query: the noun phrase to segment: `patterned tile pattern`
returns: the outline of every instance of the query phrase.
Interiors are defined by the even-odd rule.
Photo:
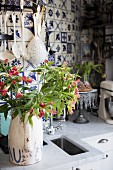
[[[41,5],[46,4],[46,15],[45,13],[47,23],[49,39],[49,43],[50,47],[51,50],[56,51],[55,54],[49,54],[48,57],[49,61],[51,61],[55,63],[52,65],[60,65],[65,61],[67,61],[70,65],[76,61],[77,60],[79,60],[80,52],[80,32],[79,28],[80,28],[79,24],[80,16],[80,0],[39,0],[39,4]],[[34,31],[33,24],[33,16],[31,12],[32,11],[28,12],[23,12],[25,13],[24,22],[24,35],[26,47],[31,39],[33,38]],[[10,64],[14,66],[15,65],[21,64],[24,68],[24,73],[33,78],[33,86],[37,84],[37,76],[35,75],[31,75],[31,70],[36,68],[34,64],[33,64],[28,61],[22,59],[24,58],[19,58],[21,59],[16,59],[11,62]],[[20,12],[15,11],[16,17],[16,23],[15,21],[16,29],[16,34],[17,44],[20,49],[22,45],[21,40],[22,42],[22,36],[21,21]],[[12,19],[12,11],[8,11],[7,29],[7,33],[11,35],[14,35],[14,31]],[[15,5],[19,5],[20,1],[21,0],[0,0],[1,5],[2,4]],[[44,43],[45,43],[46,39],[46,29],[45,24],[44,22],[42,29],[41,35],[40,36]],[[31,0],[24,0],[24,5],[27,6],[31,6],[33,5]],[[8,41],[7,44],[7,49],[12,50],[12,47],[13,41]],[[3,18],[3,31],[4,29],[4,16]],[[82,41],[84,41],[84,37],[82,35]]]
[[[74,62],[75,62],[77,58],[76,57],[77,54],[80,53],[80,49],[76,48],[75,44],[79,44],[80,46],[80,25],[79,27],[80,22],[78,22],[80,17],[80,1],[76,0],[56,0],[58,1],[52,0],[47,0],[47,20],[48,28],[51,33],[49,37],[50,43],[51,48],[56,51],[57,51],[55,54],[55,65],[61,65],[64,61],[68,61],[70,65]],[[50,56],[49,59],[51,58]]]

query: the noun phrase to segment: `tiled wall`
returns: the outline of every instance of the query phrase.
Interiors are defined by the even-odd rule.
[[[53,64],[58,66],[60,65],[65,61],[67,61],[70,65],[76,61],[79,61],[80,59],[81,48],[80,43],[80,0],[40,0],[39,2],[41,6],[44,2],[46,5],[46,18],[42,29],[41,36],[40,36],[44,43],[46,44],[46,31],[48,30],[49,40],[49,43],[48,52],[51,48],[51,50],[55,51],[55,54],[51,55],[47,58],[55,63]],[[15,65],[21,64],[24,68],[24,70],[23,74],[27,75],[32,78],[33,78],[33,82],[32,86],[34,89],[36,85],[37,87],[37,77],[35,73],[31,73],[30,70],[37,68],[36,67],[35,63],[31,63],[29,59],[29,61],[24,60],[22,57],[19,59],[15,59],[8,64]],[[24,22],[24,35],[26,46],[30,43],[29,42],[33,37],[34,32],[33,25],[33,21],[32,12],[28,11],[29,12],[23,12],[25,13]],[[16,38],[18,47],[21,48],[21,44],[22,44],[21,40],[22,36],[21,31],[22,31],[21,26],[20,12],[15,11],[16,15]],[[14,32],[14,31],[12,19],[12,11],[8,11],[7,29],[7,33],[13,36]],[[19,0],[0,0],[1,5],[2,4],[13,5],[19,5]],[[7,44],[7,49],[10,51],[14,42],[12,41],[8,41]],[[24,0],[24,5],[27,6],[32,6],[32,1],[28,0]],[[2,32],[4,32],[4,23],[3,21],[2,27]],[[48,29],[47,29],[45,25],[46,22],[47,24]],[[3,12],[3,19],[4,21],[4,16],[5,16]],[[1,50],[1,45],[0,47],[0,52]]]
[[[58,1],[52,0],[47,0],[47,12],[46,10],[47,24],[49,29],[49,33],[50,47],[52,50],[56,51],[55,55],[50,57],[53,62],[54,60],[55,64],[56,65],[60,65],[65,61],[66,61],[70,64],[75,62],[75,61],[79,59],[80,55],[80,1],[78,0],[56,0]]]

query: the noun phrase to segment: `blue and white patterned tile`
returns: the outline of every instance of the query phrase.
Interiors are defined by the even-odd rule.
[[[20,2],[19,0],[5,0],[5,4],[10,5],[14,5],[19,6]]]
[[[15,59],[9,63],[10,64],[8,65],[15,66],[21,65],[23,68],[24,64],[23,58],[18,58],[20,59]]]
[[[33,6],[33,4],[31,0],[24,0],[24,6]]]
[[[64,62],[66,62],[67,54],[68,53],[64,54],[66,53],[62,53],[63,61]]]
[[[74,12],[76,11],[76,6],[74,1],[71,1],[71,11]]]
[[[67,43],[67,54],[73,53],[72,52],[72,43]]]
[[[66,10],[62,10],[61,14],[62,12],[61,19],[61,20],[65,20],[66,22],[67,18],[67,11]]]
[[[75,62],[76,60],[76,54],[74,52],[72,55],[71,53],[72,59],[72,61]]]
[[[55,0],[55,7],[57,8],[61,8],[61,0],[56,0],[58,1]]]
[[[27,27],[33,27],[33,14],[31,13],[27,13],[29,12],[25,13],[24,20],[24,26]]]
[[[17,27],[15,28],[16,32],[16,39],[17,43],[19,41],[21,41],[21,27]],[[12,27],[8,27],[8,34],[10,35],[14,35],[14,28]]]
[[[61,24],[61,31],[63,32],[67,32],[67,22],[66,21],[62,21]]]
[[[55,20],[47,19],[48,30],[51,31],[55,31]]]
[[[67,14],[67,21],[70,22],[71,22],[71,11],[68,11]]]
[[[55,5],[55,0],[47,0],[47,5],[50,6],[54,7]]]
[[[72,32],[72,23],[68,22],[67,23],[67,32]]]
[[[67,53],[67,43],[63,43],[61,44],[62,46],[62,52],[63,54]]]
[[[46,12],[47,14],[46,13],[47,19],[52,19],[52,21],[55,17],[55,8],[49,7],[48,7]]]
[[[36,85],[37,83],[37,73],[28,71],[24,71],[24,73],[26,76],[27,77],[32,78],[33,82],[32,80],[32,85]],[[31,85],[31,83],[27,84],[30,85]]]
[[[61,20],[62,16],[62,10],[60,9],[55,8],[55,20]]]
[[[61,42],[61,32],[55,32],[55,42]]]
[[[67,10],[70,11],[71,11],[71,0],[67,0]]]
[[[62,21],[55,20],[55,31],[61,31],[62,25]]]
[[[62,0],[61,3],[61,9],[63,9],[67,10],[67,1],[69,0]]]
[[[62,44],[60,43],[55,43],[57,42],[53,43],[52,48],[52,50],[56,51],[56,54],[61,53],[62,53]],[[52,44],[52,43],[51,42],[51,44]]]
[[[63,64],[64,60],[64,59],[62,55],[63,54],[59,54],[57,55],[56,53],[55,57],[55,61],[56,61],[55,65],[57,66],[61,66]]]
[[[67,42],[70,43],[72,42],[72,38],[73,34],[71,33],[67,33]]]
[[[24,61],[24,71],[29,71],[37,69],[35,68],[37,67],[30,62],[25,60]]]
[[[61,43],[67,43],[67,32],[61,32]]]
[[[20,28],[21,25],[20,12],[15,12],[16,17],[15,22],[15,26],[19,26]],[[12,16],[12,12],[9,12],[8,10],[8,16],[9,14],[7,22],[7,26],[13,26]]]

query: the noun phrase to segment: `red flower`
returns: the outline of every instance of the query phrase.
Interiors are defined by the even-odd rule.
[[[40,107],[45,108],[46,105],[44,103],[40,103]]]
[[[53,105],[53,102],[48,103],[51,105]]]
[[[68,89],[72,88],[71,87],[71,85],[68,85]]]
[[[19,74],[18,71],[14,71],[13,75],[17,76]]]
[[[4,62],[6,65],[8,63],[8,59],[5,59]]]
[[[40,114],[38,115],[40,118],[44,116],[45,112],[45,110],[43,108],[41,111],[40,109]]]
[[[2,96],[6,96],[6,95],[8,91],[7,89],[3,89],[2,92]]]
[[[4,86],[4,82],[0,82],[0,87]]]
[[[17,67],[15,65],[12,69],[12,70],[17,71]]]
[[[33,79],[31,78],[27,78],[27,82],[30,83],[32,83]]]
[[[27,82],[27,77],[25,76],[23,76],[22,79],[24,82]]]
[[[48,60],[45,60],[44,63],[48,63]]]
[[[22,93],[18,92],[16,95],[16,97],[17,99],[23,96]]]
[[[16,84],[16,80],[14,80],[13,79],[12,84]]]
[[[9,70],[9,75],[12,76],[13,75],[17,76],[19,74],[18,71],[12,70],[10,72]]]
[[[29,112],[30,112],[30,115],[33,111],[33,108],[31,108]]]
[[[77,90],[76,88],[75,93],[78,94],[79,92],[78,88]]]
[[[56,110],[49,110],[51,114],[52,113],[53,115],[57,114],[57,111]]]

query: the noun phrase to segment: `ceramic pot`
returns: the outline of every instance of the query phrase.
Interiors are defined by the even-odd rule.
[[[42,124],[42,120],[40,117],[39,119],[35,116],[32,117],[33,123],[33,127],[31,126],[27,120],[27,118],[29,114],[27,114],[24,123],[22,122],[20,117],[19,115],[17,116],[13,119],[11,121],[9,129],[8,138],[9,153],[10,161],[15,164],[20,165],[27,165],[36,163],[40,161],[42,156],[43,142],[43,133]]]

